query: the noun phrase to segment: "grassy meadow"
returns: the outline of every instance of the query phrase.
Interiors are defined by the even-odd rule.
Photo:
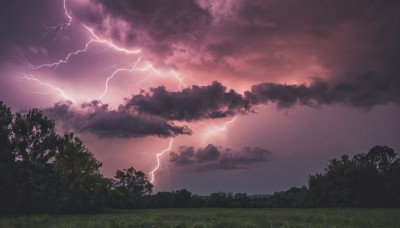
[[[197,227],[195,228],[207,227],[317,227],[400,227],[400,209],[232,209],[210,208],[203,208],[199,209],[159,209],[137,210],[129,210],[113,211],[105,213],[89,215],[45,215],[25,216],[11,217],[13,216],[0,217],[0,227],[183,227]]]

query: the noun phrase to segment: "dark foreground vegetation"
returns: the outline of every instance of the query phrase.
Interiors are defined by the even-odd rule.
[[[45,118],[39,110],[31,110],[25,113],[11,113],[10,109],[0,102],[0,214],[63,213],[75,213],[92,212],[111,209],[154,208],[215,207],[234,208],[259,207],[400,207],[400,159],[398,154],[392,149],[386,146],[374,146],[368,153],[358,154],[352,157],[345,155],[338,159],[331,160],[323,173],[310,176],[308,185],[300,188],[293,187],[287,191],[274,193],[271,197],[250,197],[245,193],[235,193],[217,192],[205,197],[196,195],[184,189],[170,192],[161,192],[151,195],[153,187],[143,172],[136,170],[132,167],[117,171],[113,179],[109,179],[102,176],[99,171],[101,165],[79,139],[70,133],[61,136],[56,133],[54,121]]]
[[[133,227],[137,228],[152,227],[200,228],[227,227],[232,228],[253,227],[257,228],[274,227],[338,227],[342,228],[351,227],[399,227],[400,221],[400,209],[287,209],[241,209],[207,208],[201,209],[190,208],[188,209],[146,209],[112,211],[105,214],[87,215],[45,215],[10,217],[0,217],[0,227],[25,227],[36,228],[57,227],[75,227],[79,228],[92,227]]]

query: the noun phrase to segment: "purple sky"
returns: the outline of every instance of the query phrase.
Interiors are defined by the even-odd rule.
[[[400,57],[400,3],[396,1],[362,0],[340,1],[316,0],[281,1],[275,0],[223,0],[219,1],[197,0],[65,0],[50,0],[32,1],[17,0],[0,4],[0,30],[0,98],[15,111],[37,108],[56,120],[58,132],[74,131],[103,164],[102,173],[111,178],[116,170],[133,166],[146,172],[158,191],[186,188],[195,193],[204,194],[220,190],[233,192],[268,193],[306,184],[308,175],[322,171],[328,160],[342,155],[366,152],[374,145],[386,145],[400,151],[400,82],[398,61]]]

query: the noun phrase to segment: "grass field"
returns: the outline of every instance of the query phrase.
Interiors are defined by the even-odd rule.
[[[67,215],[57,216],[45,215],[10,217],[0,217],[0,227],[183,227],[194,227],[198,228],[205,227],[313,227],[400,227],[400,209],[231,209],[205,208],[203,209],[158,209],[114,211],[106,213],[93,215]]]

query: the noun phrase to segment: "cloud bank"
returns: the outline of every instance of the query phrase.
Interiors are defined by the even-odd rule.
[[[145,1],[137,0],[128,1],[122,0],[111,1],[105,0],[94,0],[85,5],[79,4],[72,4],[72,11],[76,17],[83,22],[93,27],[104,36],[109,37],[121,44],[140,48],[149,52],[152,57],[161,58],[172,55],[175,52],[185,51],[181,47],[198,47],[206,35],[212,19],[210,13],[205,9],[199,6],[195,0],[149,0]]]
[[[301,0],[293,2],[266,0],[225,0],[217,1],[195,0],[155,0],[143,1],[137,0],[127,1],[87,0],[86,4],[79,0],[71,0],[70,8],[75,17],[81,22],[93,27],[98,33],[123,45],[143,49],[152,61],[172,65],[182,70],[196,70],[200,74],[212,73],[219,74],[217,80],[235,77],[239,80],[266,81],[274,81],[280,78],[307,80],[308,77],[322,76],[330,78],[344,78],[350,72],[358,74],[373,71],[382,76],[397,77],[399,72],[396,61],[399,57],[399,46],[400,33],[398,29],[400,17],[397,11],[400,3],[396,1],[362,0],[322,2],[317,0]]]
[[[150,89],[150,92],[132,96],[124,105],[120,106],[120,109],[129,110],[143,114],[149,114],[159,116],[166,119],[171,120],[191,121],[195,120],[221,118],[251,111],[251,106],[249,102],[246,98],[232,90],[227,91],[225,86],[215,80],[211,85],[205,86],[199,86],[195,85],[178,92],[169,92],[162,86]]]
[[[169,92],[163,86],[150,89],[150,91],[135,95],[128,99],[115,110],[110,110],[108,106],[97,101],[83,104],[80,111],[71,109],[70,104],[60,103],[44,111],[46,115],[64,123],[64,128],[82,132],[89,132],[101,138],[123,138],[153,136],[166,137],[172,137],[183,134],[189,134],[193,132],[186,126],[176,126],[172,121],[184,121],[188,122],[227,117],[252,113],[257,105],[266,105],[270,103],[275,103],[279,109],[291,108],[296,105],[315,107],[321,107],[325,105],[340,104],[368,110],[378,105],[392,104],[400,104],[400,80],[388,77],[384,78],[377,76],[373,71],[365,74],[355,76],[349,80],[332,84],[321,79],[314,79],[313,83],[308,86],[304,84],[294,85],[271,83],[262,83],[252,86],[251,91],[247,91],[242,95],[232,90],[227,91],[225,86],[216,81],[208,86],[193,86],[177,92]],[[186,158],[177,158],[177,163],[184,162]],[[193,154],[190,148],[182,154]],[[201,157],[202,151],[198,151],[195,155]]]
[[[303,85],[292,85],[269,83],[263,83],[253,86],[250,95],[250,104],[266,104],[269,102],[275,102],[279,108],[289,108],[297,104],[316,107],[321,105],[340,104],[362,108],[369,109],[377,105],[384,105],[389,103],[400,104],[400,78],[380,77],[373,72],[369,72],[364,74],[354,76],[348,80],[334,83],[325,81],[320,79],[314,79],[313,83],[309,86]]]
[[[100,138],[126,138],[152,136],[165,137],[172,137],[181,134],[191,134],[191,130],[185,126],[176,126],[172,123],[159,118],[142,115],[134,115],[123,111],[109,110],[108,105],[104,105],[97,101],[83,104],[80,111],[72,109],[70,103],[58,103],[54,105],[54,107],[43,110],[44,114],[49,117],[62,122],[62,127],[66,130],[71,130],[79,132],[85,132],[93,134]]]
[[[219,169],[225,170],[238,169],[243,169],[248,168],[248,166],[254,163],[262,162],[266,162],[271,154],[268,150],[257,147],[245,147],[241,150],[237,151],[236,150],[228,149],[223,150],[219,148],[212,144],[210,144],[205,147],[197,149],[197,150],[193,147],[181,147],[178,152],[170,152],[170,162],[176,165],[185,166],[191,167],[194,171],[207,171]]]

